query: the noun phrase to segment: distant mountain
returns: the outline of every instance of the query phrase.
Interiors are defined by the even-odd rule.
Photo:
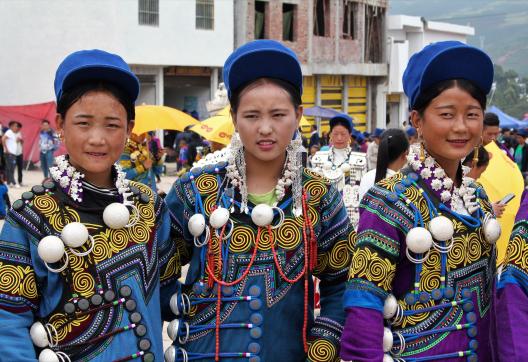
[[[434,20],[464,25],[469,25],[475,28],[476,35],[468,39],[468,43],[482,48],[492,56],[494,62],[500,65],[505,69],[512,69],[522,76],[528,77],[528,1],[524,0],[389,0],[389,14],[394,15],[400,14],[424,17],[428,20]]]

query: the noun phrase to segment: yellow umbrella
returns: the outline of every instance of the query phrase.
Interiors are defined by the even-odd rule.
[[[491,203],[501,200],[507,193],[514,193],[516,197],[508,203],[501,218],[498,219],[501,225],[502,233],[500,238],[497,242],[498,254],[497,263],[501,263],[504,258],[509,239],[513,226],[516,214],[520,206],[521,196],[524,189],[524,182],[523,177],[518,167],[494,142],[491,142],[484,148],[492,154],[488,167],[478,180],[483,186]]]
[[[191,128],[191,130],[205,138],[207,140],[219,143],[226,145],[230,143],[231,137],[234,132],[234,126],[230,115],[216,115],[200,122],[196,125]]]
[[[135,124],[132,132],[138,135],[150,131],[161,129],[166,129],[182,131],[188,126],[197,124],[200,122],[187,114],[171,107],[156,105],[142,105],[135,108],[136,113]]]

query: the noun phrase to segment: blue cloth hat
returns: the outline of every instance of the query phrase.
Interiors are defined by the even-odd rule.
[[[453,79],[465,79],[472,82],[486,94],[488,94],[491,88],[494,74],[492,61],[488,55],[479,49],[457,41],[444,41],[430,44],[412,56],[403,75],[403,83],[404,91],[409,100],[409,110],[413,109],[420,94],[428,88],[441,81]]]
[[[354,128],[353,119],[349,116],[343,113],[336,116],[332,117],[329,121],[330,130],[332,130],[334,126],[338,124],[343,125],[348,129],[351,134],[353,134]]]
[[[352,137],[360,144],[365,140],[365,138],[363,134],[359,131],[354,129],[352,133]]]
[[[369,138],[370,137],[370,133],[366,131],[365,132],[364,130],[363,135],[365,138]]]
[[[91,50],[83,50],[72,53],[65,58],[59,66],[56,72],[54,86],[57,102],[59,101],[64,91],[69,89],[77,84],[81,82],[92,80],[100,80],[107,81],[114,84],[127,93],[132,101],[135,101],[138,97],[140,85],[139,81],[135,74],[131,71],[128,65],[120,56],[97,49]]]
[[[406,131],[407,136],[410,137],[416,136],[417,132],[416,128],[412,127],[409,127]]]
[[[302,84],[303,80],[300,62],[293,51],[277,41],[271,40],[256,40],[243,45],[235,50],[227,59],[223,67],[224,82],[230,100],[233,91],[246,84],[254,80],[265,77],[278,79],[286,81],[290,83],[299,89],[300,94],[302,94]]]
[[[381,136],[384,131],[384,129],[380,128],[376,128],[373,133],[372,136],[373,138],[377,138],[381,137]]]
[[[528,137],[528,130],[524,128],[521,128],[517,130],[517,134],[523,137]]]

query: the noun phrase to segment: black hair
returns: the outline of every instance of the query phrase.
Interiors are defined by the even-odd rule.
[[[134,101],[129,97],[125,91],[109,82],[103,81],[88,81],[77,84],[71,88],[64,91],[57,104],[57,113],[59,113],[64,120],[68,109],[83,96],[90,91],[106,91],[113,95],[123,106],[125,108],[127,115],[127,121],[135,120],[135,110]]]
[[[240,102],[240,97],[243,91],[249,86],[256,83],[263,84],[267,82],[274,84],[285,90],[289,94],[292,104],[296,110],[302,103],[300,89],[288,82],[281,79],[273,78],[259,78],[259,79],[248,82],[242,85],[236,89],[232,91],[230,99],[230,105],[232,113],[236,113]]]
[[[394,128],[385,130],[381,135],[377,158],[375,182],[377,182],[385,178],[387,169],[390,163],[392,163],[408,150],[409,146],[409,142],[405,132],[403,130]]]
[[[500,122],[498,117],[497,114],[490,112],[484,114],[484,127],[489,126],[494,126],[499,127]]]
[[[438,96],[444,91],[456,87],[460,88],[468,93],[476,100],[477,100],[483,111],[486,107],[486,94],[472,82],[464,79],[452,79],[438,82],[421,92],[417,98],[412,110],[418,111],[419,115],[423,117],[425,110],[432,100]]]
[[[490,160],[489,154],[487,150],[482,146],[480,146],[478,150],[478,160],[476,166],[476,167],[480,167],[488,165]],[[475,154],[475,150],[474,150],[463,160],[463,164],[470,167],[473,167],[473,163],[472,165],[474,154]]]
[[[47,119],[43,119],[41,122],[41,124],[47,123],[50,124],[50,123]]]

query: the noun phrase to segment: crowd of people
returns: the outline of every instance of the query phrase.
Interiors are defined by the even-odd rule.
[[[45,180],[12,204],[0,235],[0,360],[52,362],[91,361],[280,361],[524,361],[527,355],[528,281],[527,198],[522,200],[504,262],[497,270],[497,241],[501,234],[501,205],[493,205],[478,179],[491,160],[485,146],[495,141],[521,170],[527,162],[524,130],[500,132],[497,116],[485,113],[486,97],[493,82],[493,65],[487,53],[456,41],[432,43],[412,56],[402,79],[408,100],[411,127],[404,129],[376,129],[369,135],[355,130],[352,118],[345,114],[331,118],[328,136],[315,128],[305,141],[300,131],[303,81],[300,62],[292,50],[274,40],[257,40],[239,47],[226,59],[223,74],[235,130],[229,145],[215,163],[192,167],[203,145],[200,137],[187,130],[172,139],[180,174],[164,198],[155,189],[167,153],[153,133],[132,134],[140,81],[120,56],[96,49],[73,52],[58,65],[54,82],[57,105],[57,137],[43,121],[40,145],[43,165],[51,165],[49,158],[59,141],[66,150],[44,174]],[[2,139],[7,161],[16,165],[22,142],[19,124],[12,124]],[[162,321],[173,344],[163,352]],[[315,314],[314,293],[318,287],[320,308]],[[183,265],[189,266],[183,282],[179,280]]]

